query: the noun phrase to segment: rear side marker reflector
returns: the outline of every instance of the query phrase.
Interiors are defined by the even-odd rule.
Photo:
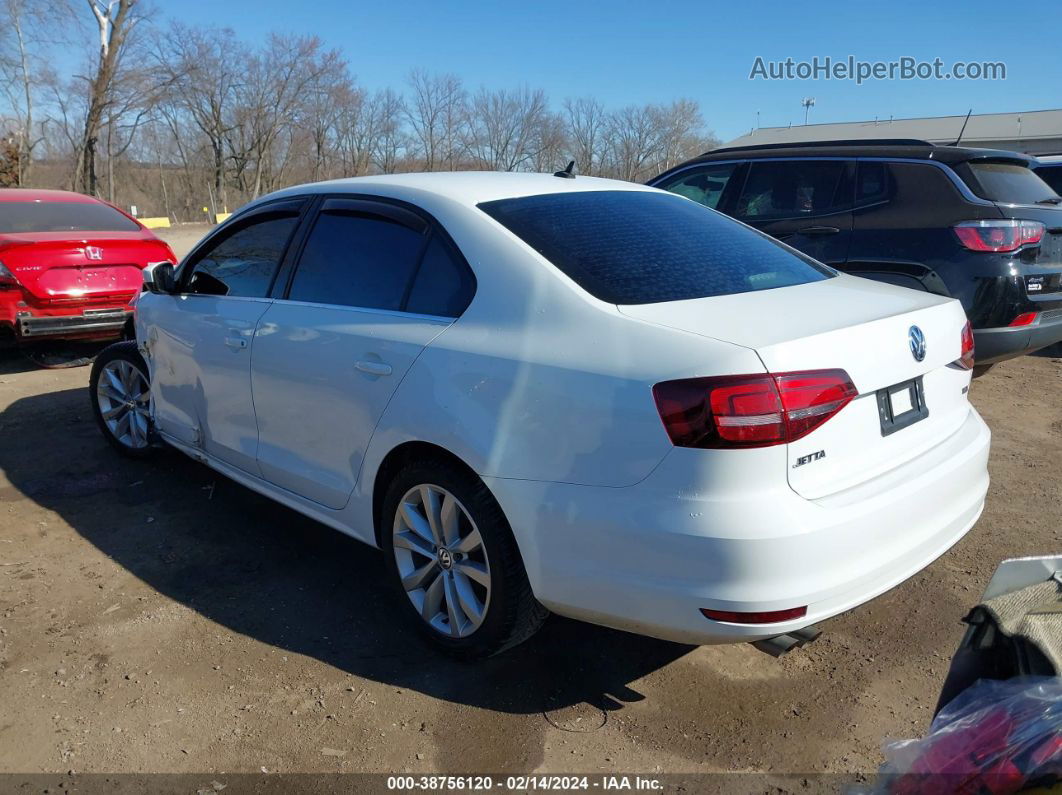
[[[661,382],[653,387],[654,399],[666,431],[675,446],[712,449],[762,447],[788,443],[803,438],[837,413],[859,393],[844,370],[827,370],[698,378]]]
[[[1009,325],[1012,327],[1018,327],[1032,325],[1037,321],[1039,313],[1037,312],[1026,312],[1028,313],[1023,313],[1014,318]]]
[[[802,606],[783,610],[760,612],[742,612],[715,610],[701,608],[701,612],[706,618],[716,621],[741,624],[766,624],[775,623],[802,618],[807,615],[807,606]]]

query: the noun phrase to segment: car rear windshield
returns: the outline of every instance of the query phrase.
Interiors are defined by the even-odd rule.
[[[139,231],[139,226],[120,212],[102,203],[86,202],[9,201],[0,203],[0,233],[19,233],[85,231]]]
[[[970,186],[974,193],[991,201],[1012,204],[1034,204],[1055,196],[1055,191],[1042,180],[1036,173],[1026,166],[1012,163],[989,162],[973,161],[968,164],[975,184]]]
[[[609,303],[625,305],[683,300],[786,287],[831,278],[836,272],[812,260],[797,254],[760,233],[688,199],[662,192],[636,191],[593,191],[557,193],[480,203],[479,208],[514,233],[593,296]]]

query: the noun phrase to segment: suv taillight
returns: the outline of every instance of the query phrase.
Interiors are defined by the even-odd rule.
[[[1043,237],[1045,230],[1045,225],[1037,221],[1008,219],[969,221],[958,223],[953,228],[962,245],[970,250],[982,252],[1008,252],[1016,250],[1024,245],[1039,244]]]
[[[653,387],[654,399],[668,435],[675,446],[713,449],[763,447],[792,442],[810,433],[837,413],[859,393],[844,370],[835,369],[774,374],[760,374],[684,379],[659,383]]]
[[[961,353],[960,358],[956,360],[956,364],[963,369],[969,370],[973,368],[975,362],[974,358],[975,354],[975,343],[971,325],[968,320],[961,331]]]

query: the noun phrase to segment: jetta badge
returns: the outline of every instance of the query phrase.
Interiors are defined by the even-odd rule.
[[[924,360],[926,353],[926,342],[924,332],[916,325],[912,325],[909,330],[909,344],[912,355],[916,361],[920,362]]]
[[[102,249],[94,246],[86,246],[84,249],[84,254],[87,260],[102,260]]]

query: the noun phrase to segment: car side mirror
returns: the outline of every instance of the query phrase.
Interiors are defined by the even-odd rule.
[[[144,288],[150,292],[158,294],[173,294],[176,290],[175,269],[173,263],[166,261],[147,263],[142,272]]]

